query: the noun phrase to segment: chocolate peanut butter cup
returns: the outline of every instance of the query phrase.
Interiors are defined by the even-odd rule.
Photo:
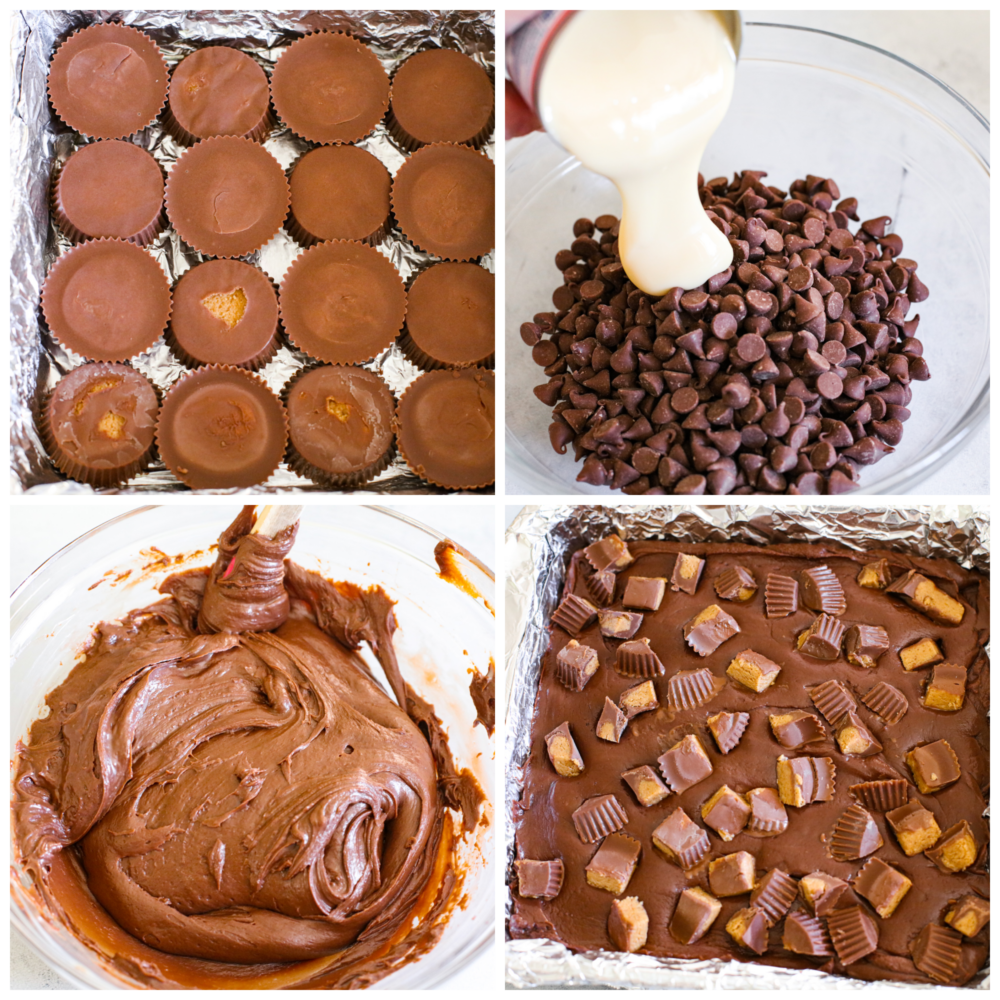
[[[114,22],[93,25],[75,32],[57,50],[50,64],[48,80],[48,93],[55,112],[70,128],[92,138],[124,139],[153,123],[163,106],[167,92],[168,71],[159,49],[149,36],[134,28]]]
[[[356,366],[317,366],[300,372],[287,384],[282,394],[289,420],[288,464],[293,470],[325,486],[336,489],[357,487],[374,478],[387,467],[394,453],[393,419],[395,403],[392,393],[378,374]]]
[[[494,164],[488,157],[465,146],[449,144],[432,144],[419,149],[398,170],[392,186],[392,204],[395,217],[405,237],[420,249],[447,260],[463,261],[477,259],[494,247]]]
[[[287,438],[287,421],[284,407],[263,381],[242,369],[210,365],[186,374],[169,390],[164,399],[156,432],[156,441],[163,461],[180,480],[192,489],[245,488],[264,482],[275,472],[284,454]]]
[[[52,195],[52,214],[60,230],[75,244],[95,237],[127,240],[143,246],[155,239],[165,226],[163,207],[164,175],[160,166],[148,152],[129,142],[118,140],[104,140],[83,146],[71,155],[54,180]]]
[[[164,125],[176,139],[188,146],[201,139],[219,136],[235,136],[263,142],[275,122],[270,107],[270,90],[266,74],[257,62],[245,53],[225,45],[215,45],[196,50],[181,61],[172,72],[169,88],[168,106],[164,118]]]
[[[392,80],[390,114],[386,122],[391,134],[404,149],[411,152],[425,144],[440,142],[468,144],[478,149],[490,136],[494,119],[494,96],[492,83],[484,69],[471,58],[454,50],[435,49],[419,52],[409,58],[395,73]]]
[[[431,372],[421,376],[407,388],[398,405],[396,416],[396,428],[398,447],[406,462],[416,474],[436,485],[453,489],[473,489],[493,484],[495,477],[494,457],[495,439],[495,372],[477,368]]]
[[[170,222],[188,245],[207,256],[224,257],[242,257],[259,249],[279,231],[288,211],[289,189],[283,170],[277,160],[258,143],[239,137],[216,137],[200,141],[183,153],[170,171],[166,188],[166,207]]]
[[[52,334],[64,347],[88,360],[114,362],[127,360],[149,350],[164,331],[171,311],[171,295],[166,275],[153,257],[132,243],[118,240],[94,240],[80,244],[58,258],[51,267],[43,285],[41,300],[43,314]]]
[[[424,370],[473,366],[492,367],[495,347],[494,319],[495,299],[495,277],[479,265],[468,263],[442,263],[432,267],[417,276],[408,289],[406,323],[399,342],[404,355]]]
[[[167,334],[167,344],[187,367],[216,364],[237,366],[256,371],[275,355],[278,345],[278,302],[275,287],[266,274],[252,265],[237,260],[211,260],[198,265],[185,272],[174,288],[173,309]]]
[[[271,91],[275,110],[283,122],[296,134],[309,141],[321,144],[354,142],[369,134],[384,116],[389,104],[389,79],[375,54],[358,40],[347,34],[322,31],[309,34],[288,46],[279,56],[271,77]]]
[[[318,360],[333,364],[365,363],[390,346],[401,328],[406,310],[406,296],[402,280],[392,263],[378,251],[358,242],[334,241],[314,246],[298,256],[289,268],[281,283],[279,297],[282,322],[287,335],[294,345]]]
[[[102,488],[116,487],[147,467],[153,446],[159,404],[155,389],[144,376],[130,367],[119,364],[94,363],[80,366],[65,376],[48,395],[42,407],[39,424],[40,434],[54,465],[70,478]]]
[[[298,242],[307,247],[319,242],[334,240],[362,241],[374,246],[386,236],[390,211],[391,176],[385,166],[371,153],[353,146],[325,146],[310,150],[295,163],[290,176],[291,208],[286,225],[287,230]]]

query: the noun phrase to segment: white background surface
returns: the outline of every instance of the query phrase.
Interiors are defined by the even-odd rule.
[[[47,558],[85,532],[123,512],[144,505],[136,502],[121,503],[110,499],[94,502],[66,498],[58,503],[12,504],[10,515],[10,577],[12,590]],[[493,570],[497,566],[495,543],[496,518],[494,504],[486,503],[381,505],[405,514],[439,531],[469,550]],[[12,928],[10,946],[10,989],[72,989]],[[438,988],[453,990],[474,990],[495,979],[495,945],[491,945],[472,962]],[[241,505],[237,499],[228,504],[235,518]]]
[[[933,75],[956,91],[985,116],[989,118],[989,13],[984,11],[742,11],[744,20],[798,25],[833,32],[885,49]],[[988,422],[973,433],[957,455],[907,495],[934,496],[989,495],[989,471],[990,436]],[[508,472],[505,491],[508,496],[527,493],[527,487]],[[506,142],[506,154],[510,155],[516,147],[517,139]],[[619,497],[620,493],[609,491],[609,496]]]

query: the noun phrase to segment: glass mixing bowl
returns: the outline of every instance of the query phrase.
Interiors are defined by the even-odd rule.
[[[904,255],[916,260],[931,296],[909,311],[922,317],[919,332],[933,378],[913,384],[912,414],[896,452],[862,471],[859,494],[889,494],[911,489],[954,454],[989,413],[989,123],[959,95],[932,76],[886,51],[823,31],[746,21],[733,101],[701,164],[706,178],[748,169],[767,170],[769,182],[787,190],[791,181],[808,173],[835,178],[844,197],[858,197],[860,219],[887,214],[904,241]],[[575,482],[581,465],[553,450],[548,440],[549,410],[533,396],[532,387],[547,381],[519,336],[520,324],[551,308],[551,292],[561,282],[553,261],[556,251],[570,245],[575,218],[620,213],[619,193],[609,181],[589,171],[546,135],[536,133],[509,159],[506,171],[506,430],[508,493],[609,495],[608,489]]]
[[[494,744],[478,724],[468,689],[471,665],[484,674],[494,653],[495,621],[483,599],[477,600],[440,576],[433,549],[443,535],[404,515],[378,508],[308,505],[291,558],[307,569],[364,586],[379,584],[396,600],[397,630],[395,644],[404,677],[432,705],[445,726],[457,767],[471,769],[486,794],[485,822],[457,842],[457,863],[465,879],[457,890],[462,900],[452,909],[440,940],[430,951],[374,985],[374,989],[430,989],[460,969],[495,939]],[[162,598],[155,590],[168,574],[214,563],[215,554],[208,549],[236,513],[233,507],[182,505],[137,508],[85,534],[43,563],[14,593],[11,602],[11,751],[44,709],[44,696],[68,674],[97,624]],[[143,988],[114,972],[62,925],[40,912],[33,895],[22,885],[17,858],[11,855],[12,921],[34,948],[72,984],[81,989]],[[492,606],[492,579],[477,566],[459,565],[458,570]],[[365,646],[362,654],[377,678],[385,682],[377,662]],[[163,554],[184,556],[180,561],[163,560]]]

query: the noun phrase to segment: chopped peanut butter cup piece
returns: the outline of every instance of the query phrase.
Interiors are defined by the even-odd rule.
[[[709,776],[713,770],[712,763],[696,735],[692,734],[685,737],[658,758],[658,764],[662,775],[668,786],[676,793],[685,791]]]
[[[629,640],[621,644],[617,650],[615,666],[616,671],[626,677],[650,677],[659,676],[665,673],[665,668],[659,659],[650,647],[648,638]]]
[[[633,576],[627,580],[622,601],[625,607],[648,611],[654,611],[658,610],[665,594],[667,582],[665,578],[652,578]]]
[[[961,769],[956,755],[948,742],[944,739],[912,749],[906,756],[906,760],[919,790],[925,794],[934,792],[958,780],[961,775]]]
[[[546,736],[545,740],[549,758],[557,773],[564,777],[575,777],[583,773],[586,766],[571,734],[568,722],[564,722]]]
[[[917,800],[913,799],[894,809],[886,812],[886,819],[892,828],[901,848],[907,856],[913,856],[933,847],[940,839],[941,831],[934,815]]]
[[[719,599],[729,600],[740,603],[745,603],[752,599],[758,590],[758,586],[752,574],[740,565],[725,570],[715,579],[714,586]]]
[[[831,758],[809,757],[788,758],[783,755],[777,758],[777,776],[779,796],[784,804],[796,807],[801,807],[817,801],[827,801],[833,796],[836,770]]]
[[[709,885],[713,894],[718,897],[727,897],[751,892],[754,888],[756,879],[755,858],[747,852],[742,851],[723,856],[710,862],[708,869]]]
[[[769,925],[774,926],[783,918],[796,898],[798,887],[794,879],[780,869],[772,869],[759,881],[750,896],[750,905],[762,911]]]
[[[729,676],[739,683],[757,693],[761,693],[773,684],[781,670],[779,665],[753,650],[747,649],[737,655],[730,663],[726,671]]]
[[[942,983],[947,983],[953,978],[961,956],[961,936],[952,929],[934,924],[928,924],[913,941],[911,952],[915,966],[928,977]]]
[[[884,589],[891,581],[891,573],[887,559],[881,559],[864,565],[859,572],[857,578],[857,583],[862,587],[870,589]]]
[[[612,534],[588,546],[583,550],[584,555],[596,572],[611,570],[616,572],[628,567],[634,560],[629,551],[627,545],[618,535]]]
[[[846,713],[855,709],[857,705],[853,695],[842,682],[835,680],[828,680],[809,690],[810,698],[815,706],[829,723],[834,723]]]
[[[845,892],[849,888],[847,882],[825,872],[815,871],[801,878],[799,882],[799,891],[806,906],[818,917],[827,915],[834,910]]]
[[[865,782],[850,786],[849,792],[862,805],[871,811],[886,812],[904,806],[907,800],[909,785],[904,779],[885,779]]]
[[[949,626],[957,626],[962,622],[966,608],[961,602],[940,588],[932,581],[915,570],[911,570],[887,587],[884,592],[901,598],[912,607],[934,621]]]
[[[582,691],[590,679],[599,668],[599,660],[597,652],[593,648],[581,645],[576,639],[571,639],[556,656],[556,676],[562,685],[571,690]]]
[[[838,579],[828,566],[823,565],[804,571],[801,575],[801,595],[803,604],[811,610],[834,616],[842,615],[846,608],[846,602],[843,589]]]
[[[880,626],[854,625],[848,629],[845,635],[845,649],[847,661],[854,665],[867,669],[874,669],[878,659],[889,647],[889,636],[885,629]]]
[[[863,757],[871,756],[882,751],[882,746],[874,737],[855,712],[851,711],[841,717],[836,726],[836,738],[842,754]]]
[[[750,812],[750,806],[746,799],[726,785],[722,785],[701,808],[701,815],[704,823],[715,831],[723,841],[730,841],[745,828]],[[724,894],[716,892],[716,896]]]
[[[735,913],[726,924],[726,930],[736,943],[760,956],[767,951],[769,929],[766,918],[762,911],[751,906]]]
[[[606,794],[589,798],[572,813],[572,821],[581,840],[586,843],[593,843],[621,829],[627,821],[627,814],[614,795]]]
[[[522,897],[531,898],[552,899],[556,897],[561,889],[564,877],[564,866],[561,859],[545,860],[518,860],[514,862],[518,878],[518,892]]]
[[[788,915],[783,928],[782,945],[787,951],[812,957],[826,957],[832,954],[832,946],[827,933],[820,920],[801,911],[796,911]]]
[[[798,582],[793,578],[778,574],[770,573],[767,578],[765,586],[765,601],[766,617],[770,619],[786,617],[792,614],[798,610]]]
[[[721,691],[722,684],[717,684],[714,675],[706,667],[695,670],[680,671],[668,680],[668,703],[673,710],[693,709],[702,705],[713,699]]]
[[[927,685],[923,698],[923,707],[942,711],[958,711],[964,704],[967,676],[967,667],[958,664],[943,662],[934,666],[931,678]]]
[[[695,556],[680,554],[676,558],[671,578],[671,589],[677,592],[683,592],[693,596],[696,592],[705,564],[705,560]]]
[[[637,951],[645,946],[648,933],[648,916],[642,902],[636,897],[627,897],[621,900],[613,900],[608,922],[608,936],[618,950],[631,953]]]
[[[601,607],[605,607],[613,602],[617,577],[615,573],[611,571],[592,572],[585,577],[585,584],[593,600]]]
[[[747,823],[747,832],[755,836],[765,837],[776,836],[784,832],[788,825],[787,813],[776,789],[767,787],[753,788],[746,795],[751,811]]]
[[[571,594],[564,599],[552,614],[551,621],[572,635],[577,635],[596,619],[598,609],[588,601]]]
[[[603,709],[596,726],[596,734],[597,738],[610,742],[616,743],[620,742],[621,736],[625,729],[628,721],[627,717],[611,699],[606,697],[604,703]]]
[[[601,634],[607,638],[626,640],[632,639],[643,622],[643,614],[624,611],[603,609],[598,611],[598,617]]]
[[[618,705],[629,721],[640,714],[655,710],[659,705],[654,686],[650,679],[625,690],[619,697]]]
[[[683,635],[688,645],[700,656],[706,656],[714,652],[727,640],[740,631],[738,622],[717,605],[710,605],[683,625]]]
[[[721,911],[722,904],[707,892],[699,887],[691,887],[684,890],[680,895],[668,928],[672,936],[682,944],[693,944],[702,938],[709,930]]]
[[[826,740],[826,733],[818,717],[802,710],[791,710],[785,713],[768,715],[772,732],[776,740],[786,749],[796,749],[810,743]]]
[[[676,808],[652,833],[653,844],[669,860],[685,870],[694,869],[710,850],[710,842],[706,831],[692,820],[682,808]]]
[[[942,661],[944,656],[936,640],[931,638],[924,638],[901,650],[899,654],[902,665],[907,672],[924,667],[933,665]]]
[[[990,904],[988,900],[975,895],[966,895],[957,901],[945,916],[945,922],[967,937],[972,937],[978,934],[990,919]]]
[[[587,883],[592,886],[618,895],[625,891],[637,865],[641,850],[640,842],[627,835],[619,833],[613,833],[604,839],[600,847],[585,869]]]
[[[814,658],[825,660],[835,660],[839,658],[842,639],[845,631],[845,625],[839,620],[822,613],[807,629],[800,633],[797,639],[797,648],[804,654]]]
[[[749,722],[749,713],[737,713],[721,712],[708,717],[707,724],[721,752],[726,755],[737,746]]]
[[[887,864],[879,858],[870,858],[854,878],[854,890],[871,904],[881,918],[889,919],[913,884],[911,879],[897,869]]]
[[[642,806],[647,807],[655,805],[667,798],[671,793],[651,766],[643,765],[622,773],[621,777],[627,783]]]
[[[859,905],[835,911],[828,916],[827,925],[832,944],[841,963],[846,966],[855,963],[875,951],[878,945],[878,928],[873,919],[864,912]]]
[[[895,687],[885,682],[879,682],[866,693],[861,700],[864,705],[877,715],[888,725],[896,724],[904,717],[908,708],[908,702],[905,696]]]
[[[934,862],[942,871],[949,872],[963,871],[975,862],[978,852],[978,847],[969,823],[964,819],[943,833],[937,845],[931,849],[925,850],[925,856]]]
[[[883,840],[873,817],[861,805],[853,804],[842,814],[833,828],[830,840],[830,854],[837,861],[857,860],[867,856],[882,846]]]

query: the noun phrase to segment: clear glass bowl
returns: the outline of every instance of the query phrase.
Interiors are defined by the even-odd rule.
[[[933,378],[913,385],[912,414],[896,452],[862,471],[859,494],[889,494],[911,489],[953,455],[989,412],[989,123],[955,92],[927,73],[885,51],[823,31],[745,21],[733,104],[707,149],[701,169],[707,178],[746,169],[766,169],[769,182],[783,188],[808,173],[835,178],[844,197],[857,196],[862,220],[887,213],[904,241],[904,255],[917,260],[930,297],[909,311],[922,317],[919,332]],[[531,388],[547,380],[519,336],[519,326],[538,312],[551,310],[551,293],[560,281],[553,260],[556,251],[569,245],[575,218],[620,213],[620,199],[611,182],[590,172],[547,136],[536,132],[508,161],[506,173],[506,438],[508,493],[609,495],[608,489],[579,483],[571,449],[560,457],[548,440],[549,409],[534,397]]]
[[[495,923],[494,746],[482,726],[472,726],[476,716],[468,691],[470,665],[484,673],[494,652],[495,621],[483,600],[476,600],[439,576],[433,548],[444,536],[404,515],[376,507],[309,505],[291,557],[305,568],[364,586],[379,584],[397,601],[396,647],[403,673],[411,685],[432,704],[446,728],[457,766],[471,768],[487,796],[486,823],[458,842],[457,858],[466,879],[459,890],[468,902],[453,909],[439,942],[425,955],[377,983],[375,989],[427,989],[455,973],[493,941]],[[11,602],[11,749],[44,710],[44,696],[66,676],[96,625],[161,598],[155,588],[171,573],[212,563],[215,554],[207,549],[235,514],[233,507],[183,505],[145,507],[122,515],[85,534],[43,563],[13,594]],[[111,970],[61,924],[40,913],[32,894],[25,890],[13,851],[11,857],[12,923],[50,964],[79,989],[143,988]],[[486,601],[493,605],[492,577],[480,567],[464,567]],[[171,556],[184,553],[185,558],[164,568],[152,546]],[[380,680],[382,671],[365,646],[364,657]],[[127,579],[115,582],[127,569],[132,571]]]

